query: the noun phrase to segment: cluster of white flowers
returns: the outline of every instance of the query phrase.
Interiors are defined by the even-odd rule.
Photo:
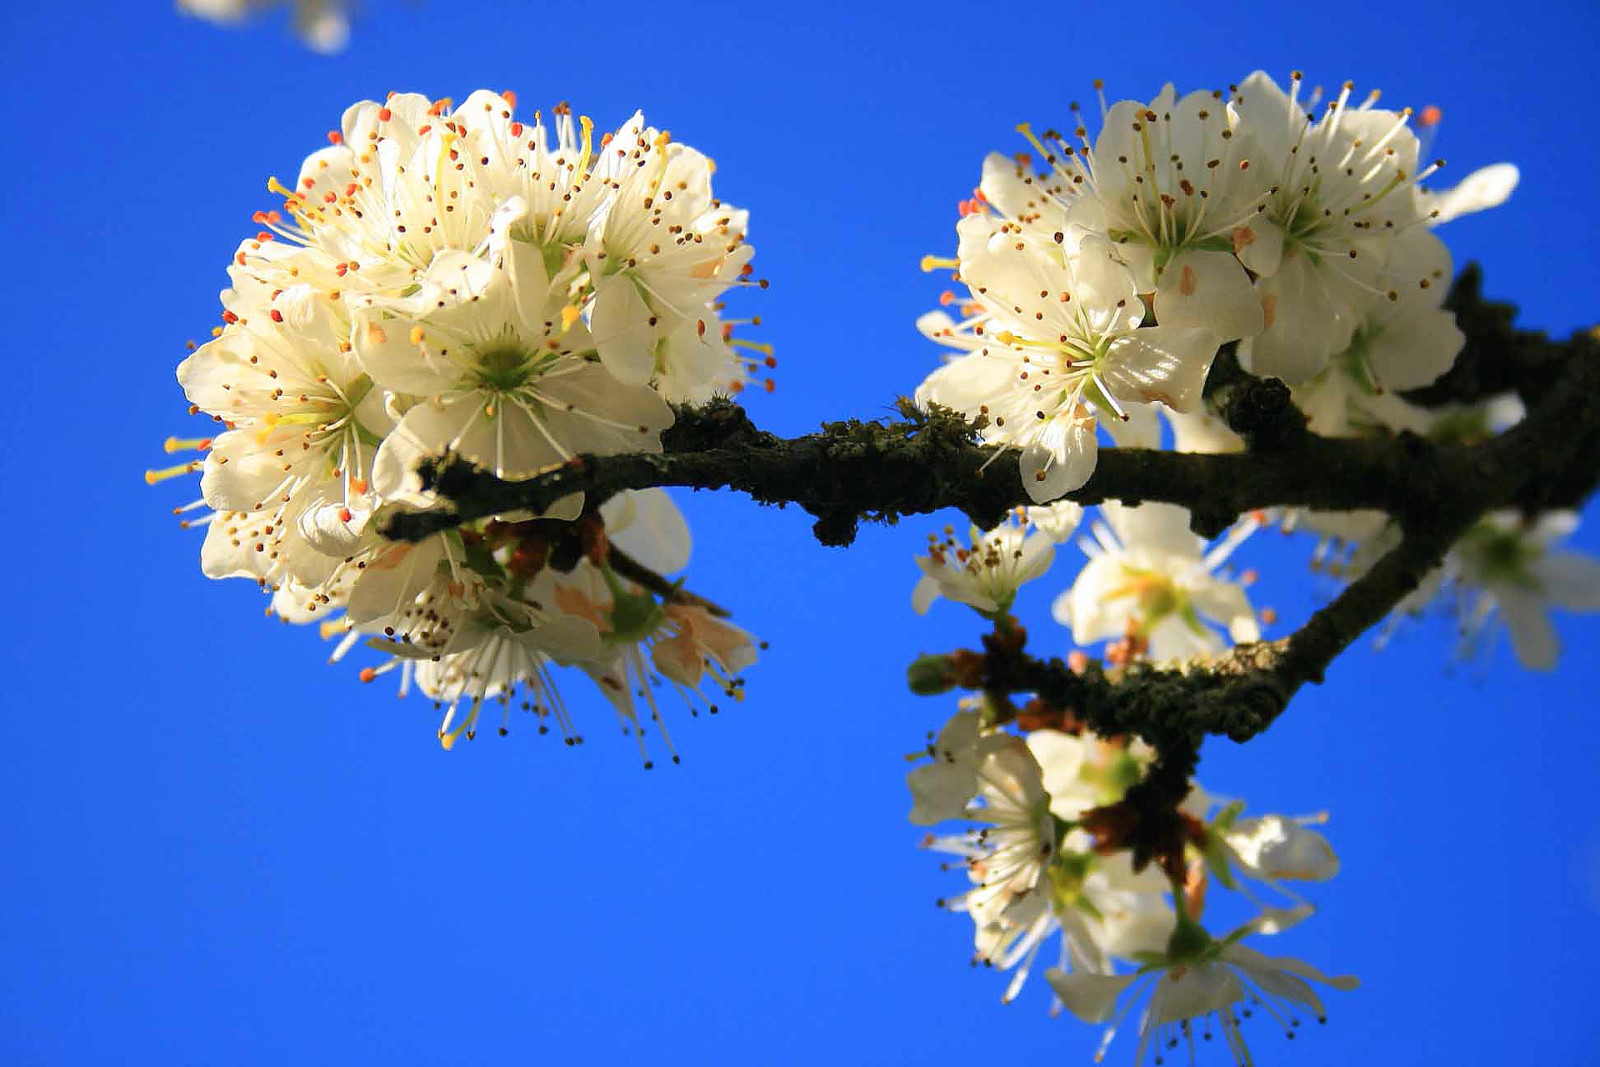
[[[1286,92],[1259,71],[1228,90],[1178,94],[1169,85],[1154,100],[1103,104],[1101,130],[1092,138],[1074,109],[1069,133],[1019,128],[1042,157],[990,155],[973,199],[963,204],[956,259],[927,258],[925,268],[954,267],[970,294],[944,297],[962,316],[932,311],[919,324],[927,335],[958,353],[924,381],[917,397],[985,420],[984,440],[1020,448],[1024,481],[1033,500],[1046,503],[1084,484],[1095,467],[1099,423],[1122,444],[1123,425],[1143,407],[1158,405],[1179,416],[1194,413],[1218,345],[1236,340],[1248,368],[1327,395],[1319,401],[1330,419],[1344,419],[1348,397],[1426,385],[1448,368],[1461,346],[1461,334],[1439,305],[1451,275],[1450,255],[1429,228],[1454,216],[1501,202],[1516,183],[1516,168],[1497,164],[1442,195],[1420,186],[1438,164],[1423,164],[1408,114],[1376,108],[1377,93],[1354,105],[1347,83],[1317,116],[1317,93],[1304,96],[1298,72]]]
[[[413,683],[448,709],[439,733],[445,745],[475,730],[481,705],[494,698],[509,709],[520,686],[526,708],[576,737],[548,670],[555,663],[581,666],[634,727],[636,693],[658,721],[650,675],[696,692],[707,669],[731,695],[754,653],[750,638],[668,584],[647,579],[682,569],[688,558],[688,527],[659,490],[598,502],[570,496],[542,515],[515,513],[469,523],[416,544],[387,542],[376,532],[386,510],[435,503],[417,475],[418,462],[450,451],[508,480],[532,475],[582,455],[658,450],[675,402],[737,391],[770,362],[739,354],[766,347],[732,337],[738,322],[719,317],[723,294],[750,281],[745,212],[714,199],[711,160],[635,117],[598,138],[590,121],[559,104],[550,119],[517,120],[512,95],[478,90],[458,106],[407,93],[351,106],[327,147],[307,157],[291,190],[272,180],[283,209],[257,213],[261,231],[238,246],[222,296],[224,325],[177,369],[192,409],[221,425],[214,438],[168,441],[168,450],[198,449],[204,457],[147,477],[200,471],[207,576],[252,578],[273,592],[273,611],[292,622],[322,619],[325,634],[344,634],[336,659],[363,636],[388,658],[363,678],[400,669],[402,693]]]
[[[1170,85],[1152,101],[1103,104],[1101,130],[1092,138],[1074,109],[1071,133],[1019,128],[1042,157],[990,155],[972,199],[962,203],[955,260],[926,259],[925,267],[955,267],[969,294],[944,293],[945,310],[924,314],[918,328],[956,354],[924,381],[917,398],[984,421],[983,440],[1019,448],[1025,487],[1035,501],[1048,502],[1082,485],[1094,470],[1100,422],[1119,446],[1160,447],[1160,411],[1178,451],[1235,452],[1245,445],[1198,402],[1216,348],[1233,339],[1246,368],[1287,382],[1314,432],[1333,438],[1415,433],[1441,440],[1471,440],[1509,426],[1522,416],[1514,396],[1467,408],[1424,408],[1400,395],[1438,381],[1460,354],[1465,339],[1443,302],[1454,266],[1435,226],[1501,204],[1520,177],[1511,163],[1487,166],[1441,192],[1419,184],[1440,166],[1421,159],[1440,112],[1427,107],[1414,131],[1409,112],[1379,109],[1377,92],[1354,104],[1349,83],[1325,102],[1294,73],[1286,91],[1260,71],[1227,90],[1178,94]],[[1600,611],[1596,565],[1567,553],[1530,568],[1577,520],[1565,514],[1527,522],[1512,514],[1487,517],[1402,610],[1419,612],[1442,590],[1455,590],[1466,650],[1476,650],[1490,621],[1504,620],[1524,666],[1552,667],[1559,647],[1542,606]],[[1140,584],[1128,576],[1144,567],[1117,538],[1129,517],[1113,506],[1095,531],[1094,561],[1055,610],[1081,644],[1116,634]],[[1398,531],[1383,513],[1282,512],[1265,517],[1321,535],[1315,563],[1343,578],[1359,575],[1397,541]],[[1226,583],[1192,591],[1186,624],[1171,614],[1164,633],[1150,633],[1152,657],[1171,658],[1217,647],[1193,612],[1229,628],[1235,640],[1249,640],[1253,622]],[[1195,562],[1184,588],[1228,553],[1231,539],[1202,558],[1174,515],[1162,520],[1177,541],[1153,529],[1135,536],[1136,552],[1165,553],[1175,546]],[[1583,581],[1551,581],[1542,571],[1550,565]]]
[[[1150,1043],[1157,1047],[1192,1039],[1214,1018],[1240,1063],[1249,1061],[1240,1024],[1258,1005],[1290,1031],[1303,1010],[1321,1019],[1322,1007],[1315,994],[1294,976],[1310,977],[1347,990],[1355,979],[1328,979],[1296,959],[1269,958],[1239,942],[1248,934],[1276,934],[1310,915],[1313,909],[1286,882],[1329,880],[1339,869],[1333,849],[1307,822],[1276,815],[1243,818],[1241,801],[1221,807],[1196,785],[1179,810],[1188,827],[1185,878],[1177,885],[1154,864],[1136,872],[1125,849],[1109,848],[1092,833],[1096,814],[1117,805],[1154,757],[1142,742],[1046,728],[1021,736],[987,727],[981,702],[972,702],[950,720],[908,779],[915,803],[910,820],[922,826],[962,818],[979,824],[966,832],[926,837],[925,846],[957,856],[970,887],[941,904],[974,920],[976,961],[1013,972],[1001,998],[1008,1003],[1020,992],[1042,949],[1060,934],[1052,966],[1045,972],[1058,1004],[1092,1023],[1119,1019],[1145,990],[1153,994],[1140,1022],[1139,1061]],[[1209,880],[1240,891],[1259,913],[1225,938],[1212,938],[1198,923]],[[1280,900],[1265,903],[1250,884],[1272,890]]]
[[[1223,805],[1194,784],[1177,811],[1186,828],[1181,857],[1135,870],[1126,842],[1118,839],[1119,806],[1156,757],[1139,738],[1095,736],[1067,710],[1033,706],[1004,714],[986,698],[966,700],[908,775],[913,823],[924,827],[961,819],[977,825],[961,832],[930,835],[924,845],[957,856],[971,884],[941,904],[974,920],[975,960],[1012,972],[1002,1000],[1016,998],[1044,947],[1060,937],[1046,975],[1059,1006],[1092,1023],[1111,1022],[1107,1043],[1131,1007],[1149,997],[1139,1021],[1137,1060],[1210,1037],[1214,1024],[1238,1063],[1251,1063],[1242,1023],[1259,1009],[1292,1034],[1303,1014],[1321,1019],[1323,1006],[1305,978],[1349,990],[1354,978],[1329,978],[1296,959],[1268,957],[1243,942],[1244,937],[1278,933],[1310,916],[1314,909],[1289,883],[1331,879],[1339,867],[1332,847],[1310,826],[1323,818],[1243,817],[1239,800]],[[1226,559],[1263,521],[1249,515],[1211,546],[1190,532],[1188,511],[1166,504],[1127,505],[1107,502],[1078,543],[1089,558],[1071,587],[1057,598],[1054,614],[1083,646],[1106,640],[1105,657],[1113,671],[1142,660],[1187,660],[1220,652],[1231,643],[1259,640],[1261,620],[1244,593],[1253,576],[1229,571]],[[1066,502],[1021,510],[995,531],[974,533],[970,550],[947,536],[917,561],[923,573],[913,600],[921,611],[938,595],[972,607],[1004,633],[1014,625],[1007,615],[1021,585],[1043,575],[1084,514],[1080,507]],[[1255,916],[1225,936],[1213,937],[1199,924],[1211,883],[1238,891]],[[1069,663],[1087,670],[1087,655],[1077,651]]]
[[[1119,447],[1162,448],[1164,415],[1176,451],[1236,452],[1246,445],[1199,403],[1215,352],[1232,340],[1246,369],[1284,380],[1315,433],[1338,438],[1415,433],[1443,441],[1478,441],[1522,417],[1514,397],[1463,408],[1421,408],[1399,394],[1435,383],[1455,362],[1465,339],[1443,302],[1454,268],[1434,225],[1503,202],[1518,182],[1515,167],[1498,163],[1439,193],[1418,184],[1433,172],[1405,113],[1352,102],[1348,84],[1320,110],[1295,73],[1286,92],[1259,71],[1232,89],[1104,105],[1100,133],[1021,130],[1042,157],[990,155],[973,198],[962,204],[956,259],[925,259],[925,269],[952,267],[970,292],[946,294],[918,328],[955,353],[921,385],[918,403],[949,407],[977,421],[985,443],[1016,447],[1032,506],[964,542],[933,536],[912,601],[919,613],[940,596],[971,607],[995,626],[989,653],[1022,636],[1010,614],[1021,586],[1046,574],[1084,512],[1060,496],[1084,485],[1094,470],[1101,424]],[[977,960],[1013,972],[1002,999],[1016,997],[1042,948],[1059,933],[1059,957],[1046,974],[1059,1006],[1090,1022],[1111,1022],[1107,1042],[1135,1003],[1144,1003],[1136,1061],[1220,1034],[1237,1063],[1253,1062],[1240,1022],[1259,1008],[1292,1035],[1300,1013],[1324,1014],[1309,980],[1348,990],[1354,978],[1329,978],[1298,960],[1266,957],[1243,939],[1278,933],[1314,912],[1286,883],[1331,879],[1339,862],[1311,819],[1241,818],[1242,802],[1220,806],[1195,784],[1178,810],[1185,836],[1145,870],[1133,868],[1125,798],[1157,756],[1137,738],[1096,736],[1068,709],[991,694],[964,702],[909,775],[915,825],[967,820],[974,828],[927,837],[926,846],[960,857],[971,886],[943,904],[973,918]],[[1077,542],[1089,558],[1052,612],[1080,647],[1105,642],[1102,669],[1114,678],[1142,661],[1190,664],[1260,637],[1273,612],[1253,609],[1246,591],[1255,576],[1227,562],[1253,531],[1270,522],[1319,533],[1316,565],[1343,578],[1362,573],[1399,540],[1398,526],[1383,512],[1278,511],[1249,514],[1210,546],[1194,534],[1185,508],[1107,502]],[[1487,514],[1453,548],[1441,567],[1401,608],[1410,613],[1451,592],[1469,649],[1502,617],[1524,666],[1553,667],[1559,646],[1545,606],[1600,611],[1600,562],[1551,547],[1577,525],[1570,512]],[[977,684],[971,652],[919,660],[910,679],[919,693]],[[1210,884],[1241,891],[1255,917],[1219,938],[1200,925]],[[1082,648],[1067,659],[1074,671],[1092,669]]]
[[[294,29],[306,45],[318,52],[333,53],[344,49],[349,37],[348,1],[344,0],[177,0],[177,8],[181,12],[216,23],[230,25],[245,21],[262,9],[287,4],[293,7]]]
[[[1071,629],[1074,641],[1082,647],[1109,640],[1140,656],[1165,662],[1220,652],[1229,643],[1259,640],[1260,620],[1244,591],[1254,575],[1235,573],[1225,566],[1233,551],[1262,523],[1258,515],[1247,516],[1211,546],[1191,532],[1189,511],[1173,504],[1149,503],[1130,507],[1113,501],[1099,507],[1100,516],[1076,542],[1089,559],[1070,587],[1055,599],[1054,618]],[[923,575],[913,591],[913,607],[921,614],[940,596],[970,606],[988,618],[1004,617],[1022,585],[1045,574],[1055,559],[1055,544],[1068,542],[1085,513],[1078,505],[1064,501],[1050,506],[1021,509],[993,531],[971,531],[972,547],[959,546],[948,527],[944,539],[930,536],[929,555],[916,559]]]

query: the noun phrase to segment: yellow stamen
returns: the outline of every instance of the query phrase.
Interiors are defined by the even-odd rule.
[[[579,120],[581,130],[582,144],[581,152],[577,167],[580,179],[588,177],[588,165],[592,155],[592,135],[594,124],[588,116],[580,115]]]
[[[925,255],[921,261],[921,271],[930,272],[943,268],[958,269],[960,265],[958,259]]]
[[[1023,136],[1040,154],[1042,158],[1047,159],[1052,155],[1033,133],[1030,123],[1024,122],[1015,126],[1015,131]]]
[[[173,436],[169,436],[164,443],[164,450],[170,454],[182,451],[203,451],[209,448],[212,442],[212,438],[192,438],[184,439]]]
[[[147,485],[153,485],[161,481],[198,471],[203,464],[197,460],[167,468],[146,470],[144,477]]]

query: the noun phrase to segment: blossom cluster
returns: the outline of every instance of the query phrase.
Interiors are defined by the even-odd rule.
[[[984,442],[1018,448],[1025,489],[1041,505],[1082,486],[1093,472],[1102,427],[1118,446],[1162,448],[1165,422],[1175,451],[1239,451],[1245,444],[1204,408],[1202,391],[1218,346],[1233,341],[1245,369],[1284,380],[1314,433],[1331,437],[1385,436],[1407,431],[1441,441],[1472,441],[1506,428],[1522,416],[1515,396],[1466,407],[1422,407],[1402,394],[1435,383],[1455,363],[1465,339],[1444,301],[1454,262],[1434,227],[1505,201],[1520,177],[1511,163],[1490,164],[1443,191],[1423,184],[1443,163],[1423,158],[1441,115],[1380,109],[1376,91],[1356,103],[1347,82],[1328,100],[1293,73],[1286,90],[1259,70],[1228,90],[1178,94],[1170,84],[1152,101],[1101,102],[1101,127],[1092,137],[1074,104],[1070,132],[1019,127],[1039,156],[990,154],[972,198],[962,203],[956,259],[925,259],[925,267],[953,267],[968,293],[947,292],[918,328],[953,354],[922,383],[917,401],[950,407],[979,422]],[[1553,667],[1559,647],[1545,609],[1600,610],[1600,564],[1551,546],[1577,525],[1571,513],[1529,517],[1507,513],[1485,516],[1400,612],[1421,612],[1444,592],[1460,618],[1464,652],[1479,649],[1491,623],[1506,622],[1519,662],[1537,670]],[[1357,577],[1398,540],[1398,528],[1381,512],[1334,513],[1279,510],[1259,518],[1320,535],[1317,564],[1343,578]],[[1057,613],[1079,641],[1092,640],[1106,565],[1094,562]],[[1180,651],[1168,637],[1151,654]],[[1114,534],[1121,520],[1111,511],[1105,521]]]
[[[1451,317],[1439,307],[1452,272],[1449,253],[1430,228],[1457,215],[1499,203],[1516,183],[1516,168],[1497,164],[1442,194],[1421,185],[1441,164],[1425,162],[1407,112],[1378,108],[1376,92],[1355,103],[1347,82],[1318,114],[1319,94],[1303,92],[1298,72],[1285,89],[1258,71],[1231,89],[1178,94],[1170,85],[1149,102],[1126,100],[1102,108],[1101,130],[1092,137],[1075,105],[1067,132],[1019,127],[1040,157],[990,155],[973,198],[963,204],[955,259],[926,258],[925,268],[953,267],[969,292],[945,294],[943,310],[924,315],[919,326],[955,356],[926,379],[916,396],[984,420],[984,440],[1020,449],[1024,481],[1033,500],[1043,504],[1083,485],[1094,470],[1100,424],[1121,444],[1155,405],[1181,415],[1196,412],[1213,357],[1221,344],[1236,340],[1245,367],[1323,396],[1328,420],[1346,419],[1350,395],[1425,386],[1449,367],[1463,343]]]
[[[1010,614],[1022,586],[1046,575],[1074,534],[1086,560],[1051,612],[1077,645],[1067,664],[1117,681],[1148,663],[1183,669],[1261,637],[1276,615],[1249,600],[1255,574],[1230,562],[1253,532],[1268,524],[1317,533],[1316,566],[1344,578],[1359,576],[1399,540],[1399,529],[1383,512],[1329,513],[1282,508],[1246,515],[1212,544],[1192,533],[1189,511],[1169,504],[1104,502],[1094,518],[1063,498],[1093,475],[1101,428],[1119,446],[1217,453],[1246,447],[1201,401],[1214,354],[1231,341],[1245,370],[1284,380],[1314,433],[1336,438],[1414,433],[1468,442],[1505,428],[1521,416],[1513,397],[1464,408],[1422,408],[1401,394],[1433,383],[1453,365],[1465,339],[1442,301],[1454,267],[1433,226],[1506,199],[1518,179],[1510,165],[1489,166],[1442,194],[1419,184],[1432,173],[1407,113],[1352,102],[1348,84],[1320,112],[1296,73],[1286,91],[1259,72],[1229,90],[1102,105],[1102,129],[1092,138],[1075,113],[1071,135],[1020,127],[1041,157],[990,155],[974,197],[961,205],[956,258],[923,265],[954,268],[967,293],[947,293],[918,326],[952,355],[922,383],[918,403],[952,408],[974,421],[986,443],[1017,448],[1029,506],[992,529],[930,537],[912,603],[922,613],[939,597],[968,606],[993,625],[983,656],[1027,639]],[[1253,1063],[1243,1021],[1260,1012],[1292,1036],[1301,1016],[1323,1017],[1315,982],[1346,990],[1357,983],[1255,947],[1315,911],[1290,885],[1331,879],[1339,861],[1312,819],[1245,815],[1242,801],[1221,803],[1192,781],[1170,817],[1181,830],[1153,857],[1134,831],[1145,810],[1135,796],[1162,757],[1138,736],[1098,736],[1069,709],[991,691],[964,702],[908,776],[915,825],[968,824],[928,835],[924,846],[955,856],[969,886],[942,904],[972,919],[976,961],[1012,972],[1002,999],[1015,998],[1043,952],[1055,1006],[1114,1032],[1139,1004],[1137,1063],[1219,1035],[1236,1063]],[[1544,605],[1600,610],[1600,563],[1552,547],[1577,521],[1568,512],[1531,516],[1489,513],[1453,547],[1441,568],[1400,607],[1403,615],[1453,593],[1468,646],[1479,643],[1490,620],[1503,616],[1524,665],[1551,667],[1559,648]],[[936,694],[982,677],[961,654],[922,658],[910,672],[914,691]],[[1219,887],[1246,910],[1226,935],[1207,931],[1208,909],[1223,906]]]
[[[711,160],[636,116],[603,136],[565,104],[525,122],[515,116],[512,94],[482,90],[457,105],[409,93],[351,106],[327,146],[306,158],[292,187],[270,181],[283,206],[256,214],[260,231],[240,244],[228,268],[221,327],[177,369],[192,409],[219,425],[215,437],[168,441],[169,450],[198,449],[203,457],[148,477],[200,471],[207,576],[252,578],[272,593],[272,611],[290,622],[321,620],[325,635],[342,635],[335,660],[363,639],[385,659],[361,672],[366,681],[393,670],[447,709],[438,735],[446,746],[473,732],[485,702],[522,706],[577,739],[550,669],[574,664],[592,677],[626,722],[660,718],[650,684],[657,675],[694,694],[708,671],[728,694],[739,694],[738,672],[756,658],[750,637],[665,577],[687,564],[689,531],[659,489],[597,501],[573,495],[540,514],[518,511],[468,523],[415,544],[387,541],[377,531],[391,510],[439,504],[418,473],[421,462],[451,452],[505,479],[527,477],[583,455],[659,451],[676,403],[738,391],[770,362],[740,354],[766,348],[732,336],[738,322],[720,317],[725,292],[751,283],[745,213],[713,197]]]
[[[1194,782],[1176,811],[1182,838],[1157,862],[1136,868],[1128,831],[1139,817],[1128,792],[1145,778],[1158,754],[1138,736],[1099,737],[1070,712],[1035,700],[1019,709],[997,694],[966,700],[908,776],[914,823],[925,827],[963,819],[969,829],[929,835],[924,846],[958,857],[969,887],[941,903],[973,919],[976,961],[1012,972],[1002,1000],[1015,998],[1048,945],[1046,976],[1057,1005],[1092,1023],[1110,1023],[1106,1043],[1135,1004],[1143,1003],[1136,1058],[1209,1038],[1214,1025],[1239,1063],[1251,1062],[1242,1023],[1259,1009],[1292,1033],[1302,1015],[1324,1016],[1321,1001],[1306,979],[1349,990],[1354,978],[1329,978],[1297,959],[1266,956],[1245,939],[1276,934],[1311,916],[1314,907],[1290,885],[1333,878],[1339,862],[1327,840],[1311,827],[1323,817],[1245,816],[1243,801],[1220,802]],[[1193,660],[1260,637],[1264,612],[1254,610],[1245,591],[1253,576],[1231,570],[1227,559],[1264,520],[1250,515],[1210,545],[1190,532],[1188,511],[1167,504],[1128,505],[1106,503],[1078,543],[1090,560],[1053,607],[1080,646],[1108,642],[1103,653],[1112,675],[1143,662]],[[1022,585],[1043,575],[1084,514],[1065,502],[1018,512],[994,531],[974,531],[972,547],[934,538],[913,602],[923,611],[937,595],[965,604],[995,623],[997,640],[1016,632],[1009,611]],[[1221,937],[1201,925],[1212,885],[1236,891],[1253,915]],[[1089,670],[1089,655],[1079,650],[1070,661],[1077,670]]]

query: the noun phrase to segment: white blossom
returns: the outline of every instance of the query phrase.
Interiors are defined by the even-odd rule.
[[[1150,998],[1140,1017],[1135,1063],[1145,1063],[1146,1052],[1153,1049],[1155,1063],[1163,1063],[1163,1051],[1183,1046],[1192,1060],[1198,1020],[1206,1037],[1211,1019],[1215,1019],[1236,1064],[1254,1063],[1243,1033],[1240,1016],[1248,1017],[1255,1005],[1268,1015],[1292,1038],[1303,1010],[1321,1022],[1326,1018],[1320,998],[1307,982],[1314,981],[1342,991],[1354,990],[1359,982],[1352,976],[1329,977],[1304,962],[1288,957],[1269,957],[1239,942],[1253,928],[1247,925],[1218,941],[1190,921],[1182,921],[1165,953],[1151,954],[1139,970],[1122,976],[1053,969],[1046,976],[1065,1008],[1089,1023],[1111,1023],[1101,1043],[1101,1057],[1128,1013],[1148,994]]]
[[[1463,598],[1463,636],[1469,647],[1478,641],[1495,618],[1503,620],[1519,664],[1533,670],[1552,670],[1560,654],[1560,643],[1547,610],[1552,607],[1584,612],[1600,611],[1600,561],[1578,553],[1553,549],[1553,544],[1571,534],[1579,524],[1577,515],[1566,511],[1548,511],[1529,522],[1517,511],[1498,511],[1485,516],[1459,540],[1446,559],[1445,571]]]
[[[970,548],[957,542],[948,528],[943,538],[930,533],[928,554],[915,560],[924,574],[913,589],[912,606],[920,614],[925,613],[934,600],[941,596],[967,605],[988,616],[1008,611],[1021,585],[1046,573],[1055,556],[1052,537],[1032,531],[1025,523],[1012,520],[986,532],[970,528]]]
[[[1032,501],[1045,504],[1084,484],[1095,467],[1097,418],[1124,419],[1128,406],[1161,402],[1183,411],[1195,406],[1220,338],[1207,329],[1164,325],[1140,328],[1145,312],[1133,277],[1104,238],[1086,237],[1075,253],[1038,243],[980,216],[970,216],[958,226],[960,271],[981,313],[948,330],[947,344],[969,352],[933,372],[916,392],[919,405],[940,404],[986,422],[984,442],[1019,448],[1023,482]]]
[[[1072,629],[1074,641],[1081,645],[1133,635],[1149,640],[1149,655],[1158,661],[1220,651],[1224,643],[1207,622],[1221,625],[1234,643],[1259,640],[1259,626],[1241,583],[1217,574],[1232,551],[1256,525],[1248,519],[1209,550],[1202,539],[1190,532],[1187,510],[1174,505],[1151,503],[1129,508],[1113,502],[1101,506],[1104,522],[1093,525],[1094,540],[1080,539],[1081,545],[1091,558],[1071,587],[1054,602],[1055,619]]]
[[[1233,103],[1243,122],[1252,160],[1269,174],[1273,189],[1262,213],[1237,243],[1240,260],[1259,276],[1257,284],[1266,318],[1266,329],[1241,345],[1241,357],[1250,369],[1297,385],[1320,372],[1334,354],[1346,348],[1357,325],[1356,304],[1365,294],[1380,290],[1380,276],[1395,236],[1426,221],[1414,187],[1434,169],[1419,170],[1417,137],[1407,125],[1407,114],[1376,108],[1376,92],[1354,107],[1349,103],[1353,85],[1346,82],[1319,118],[1303,109],[1316,102],[1300,100],[1302,76],[1295,71],[1287,94],[1265,72],[1256,71],[1238,87]]]
[[[1253,167],[1233,104],[1221,92],[1195,91],[1179,97],[1170,83],[1149,103],[1124,99],[1104,113],[1101,130],[1091,148],[1081,128],[1076,151],[1058,134],[1051,149],[1038,145],[1074,185],[1077,193],[1065,215],[1071,228],[1111,240],[1120,259],[1132,269],[1140,293],[1153,293],[1154,315],[1163,326],[1203,328],[1224,341],[1252,335],[1264,328],[1263,310],[1246,270],[1233,253],[1236,242],[1262,208],[1270,179],[1264,168]]]

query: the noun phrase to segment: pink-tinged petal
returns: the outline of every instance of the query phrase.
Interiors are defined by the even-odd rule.
[[[1265,277],[1275,274],[1282,264],[1285,234],[1280,226],[1264,216],[1258,215],[1233,230],[1230,236],[1236,256],[1241,263],[1259,276]]]
[[[1245,269],[1231,253],[1216,251],[1185,251],[1174,257],[1165,267],[1156,293],[1154,307],[1157,321],[1163,326],[1202,329],[1215,333],[1221,342],[1259,333],[1264,327],[1264,318],[1259,297]]]
[[[1220,343],[1217,335],[1207,330],[1162,325],[1136,330],[1117,339],[1112,345],[1100,372],[1100,378],[1115,397],[1126,402],[1139,403],[1161,402],[1178,411],[1191,411],[1199,402],[1206,377]]]

